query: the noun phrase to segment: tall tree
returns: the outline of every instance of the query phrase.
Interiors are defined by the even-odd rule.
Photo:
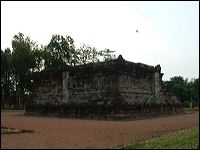
[[[11,90],[13,89],[12,81],[11,77],[12,79],[11,63],[11,50],[8,48],[6,48],[5,51],[2,51],[1,49],[1,103],[2,105],[0,106],[4,106],[5,102],[7,104],[9,104],[9,99],[11,94]],[[3,98],[2,96],[3,94]]]
[[[51,39],[49,44],[45,47],[45,63],[48,63],[44,65],[47,67],[54,68],[62,68],[63,65],[71,65],[77,63],[76,58],[76,53],[75,49],[74,40],[69,36],[64,37],[56,34],[57,35],[53,35]]]
[[[35,62],[33,50],[37,48],[37,46],[35,42],[31,41],[29,37],[23,37],[25,36],[21,33],[17,33],[19,34],[13,37],[12,44],[13,51],[12,56],[12,64],[13,72],[15,76],[16,86],[16,99],[18,103],[19,104],[20,104],[20,100],[23,101],[24,94],[25,92],[29,92],[30,87],[31,89],[30,83],[31,85],[30,77],[31,71],[32,73],[36,65],[35,66]]]

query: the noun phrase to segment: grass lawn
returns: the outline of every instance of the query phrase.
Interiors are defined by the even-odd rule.
[[[163,137],[158,138],[154,138],[144,141],[140,141],[128,144],[121,147],[118,149],[183,149],[199,149],[199,126],[185,130],[180,131]]]

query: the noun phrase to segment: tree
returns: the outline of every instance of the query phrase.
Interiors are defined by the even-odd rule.
[[[29,37],[26,37],[26,39],[22,33],[18,33],[18,35],[16,35],[13,37],[12,44],[13,51],[12,56],[12,68],[14,75],[15,79],[16,97],[17,104],[20,105],[20,99],[23,103],[23,98],[26,91],[27,94],[30,90],[31,88],[30,84],[31,86],[30,74],[32,73],[36,66],[34,55],[33,51],[38,48],[35,42],[31,41]]]
[[[76,53],[75,49],[74,40],[69,36],[64,37],[60,35],[55,34],[57,35],[53,35],[52,38],[47,46],[46,46],[44,51],[45,67],[54,68],[61,68],[65,65],[70,65],[75,64],[77,63],[76,59]]]
[[[99,51],[94,47],[88,46],[90,45],[82,44],[78,50],[79,62],[81,64],[85,64],[91,62],[100,62],[98,61],[102,60],[106,61],[111,60],[116,58],[114,54],[112,54],[116,51],[112,51],[108,49],[103,50]]]
[[[99,57],[99,53],[95,47],[89,47],[90,51],[90,60],[93,64],[95,62],[99,62],[99,58],[97,57]]]
[[[11,94],[11,90],[13,89],[12,81],[11,76],[12,78],[11,65],[11,50],[8,48],[6,48],[5,51],[2,51],[1,49],[1,106],[4,106],[5,104],[9,104],[9,99]]]
[[[179,97],[182,102],[183,102],[185,106],[187,106],[192,102],[194,106],[196,106],[198,105],[199,95],[199,79],[194,79],[190,81],[188,81],[187,77],[185,80],[183,77],[179,76],[175,76],[175,77],[170,78],[170,81],[164,81],[164,84],[168,91],[172,92],[173,93],[178,97]]]
[[[98,60],[98,53],[95,47],[92,47],[88,45],[84,44],[83,43],[77,51],[79,52],[77,53],[78,55],[79,60],[78,58],[79,62],[79,64],[85,64],[91,62],[97,62]]]
[[[29,95],[33,94],[33,88],[31,80],[31,73],[40,71],[43,69],[59,69],[66,66],[66,65],[70,65],[83,64],[91,62],[98,62],[102,56],[105,61],[115,58],[115,56],[111,50],[107,49],[99,51],[94,47],[87,45],[83,44],[80,48],[76,49],[73,39],[69,36],[53,35],[50,41],[46,46],[42,46],[39,48],[36,42],[32,41],[29,36],[25,37],[23,33],[19,33],[13,37],[12,44],[12,48],[11,50],[8,48],[4,50],[5,51],[1,50],[1,102],[3,105],[5,101],[8,104],[20,104],[20,99],[23,104],[24,102],[24,98]],[[15,101],[11,101],[15,98]]]
[[[194,96],[195,98],[193,99],[196,99],[198,107],[199,105],[199,78],[198,78],[194,80],[194,89],[195,93]]]
[[[199,104],[199,78],[195,79],[192,79],[188,84],[189,89],[190,93],[190,99],[194,106],[198,106]]]
[[[43,57],[44,53],[43,48],[39,49],[40,48],[37,48],[32,51],[32,52],[35,64],[35,66],[33,72],[39,71],[38,72],[42,70],[44,67],[44,61]]]
[[[103,49],[105,50],[101,50],[99,53],[101,57],[102,56],[104,61],[108,61],[116,58],[115,54],[112,54],[116,51],[112,51],[109,49]]]
[[[179,97],[182,102],[184,102],[184,101],[189,99],[189,97],[187,85],[187,78],[185,81],[183,77],[179,76],[175,76],[175,77],[170,78],[170,81],[169,82],[165,82],[165,84],[168,90],[173,93],[178,97]]]

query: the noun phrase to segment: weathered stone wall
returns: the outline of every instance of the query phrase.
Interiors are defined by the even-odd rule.
[[[99,118],[106,118],[109,116],[114,119],[117,114],[125,114],[132,118],[134,116],[139,113],[145,116],[155,113],[158,114],[162,112],[170,112],[179,111],[181,104],[179,100],[176,97],[169,93],[165,93],[162,86],[162,75],[160,64],[154,67],[139,63],[134,63],[126,61],[119,55],[118,59],[99,63],[82,65],[73,67],[67,67],[66,69],[55,72],[45,72],[37,73],[34,80],[36,87],[36,95],[34,99],[34,105],[28,108],[28,112],[56,113],[67,116],[71,115],[75,117],[91,116]]]
[[[149,103],[153,101],[154,96],[153,85],[153,81],[152,79],[138,78],[133,77],[135,76],[127,75],[120,75],[119,78],[119,91],[124,99],[124,103],[125,102],[130,105],[137,105],[145,103]]]
[[[88,103],[96,105],[100,105],[111,104],[116,97],[116,93],[118,92],[117,75],[116,74],[112,74],[96,73],[98,74],[82,75],[77,75],[73,76],[71,80],[73,88],[71,89],[71,93],[70,102],[73,103]]]
[[[63,91],[62,82],[62,75],[60,74],[48,73],[46,73],[42,75],[39,75],[35,81],[35,94],[36,94],[34,98],[34,102],[37,104],[56,104],[63,103],[63,96],[62,89]]]
[[[69,77],[69,72],[63,72],[62,75],[62,82],[63,80],[62,84],[62,88],[63,92],[62,90],[63,96],[63,103],[69,103],[69,99],[71,98],[72,94],[71,94],[73,86],[72,88],[72,84],[73,84],[70,75]]]

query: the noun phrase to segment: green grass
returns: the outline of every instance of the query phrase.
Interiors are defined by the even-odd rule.
[[[118,149],[177,149],[197,149],[197,146],[199,149],[199,126],[197,127],[191,128],[186,130],[178,131],[180,132],[173,133],[164,137],[150,139],[145,141],[140,141],[133,143],[128,144],[121,147]]]

